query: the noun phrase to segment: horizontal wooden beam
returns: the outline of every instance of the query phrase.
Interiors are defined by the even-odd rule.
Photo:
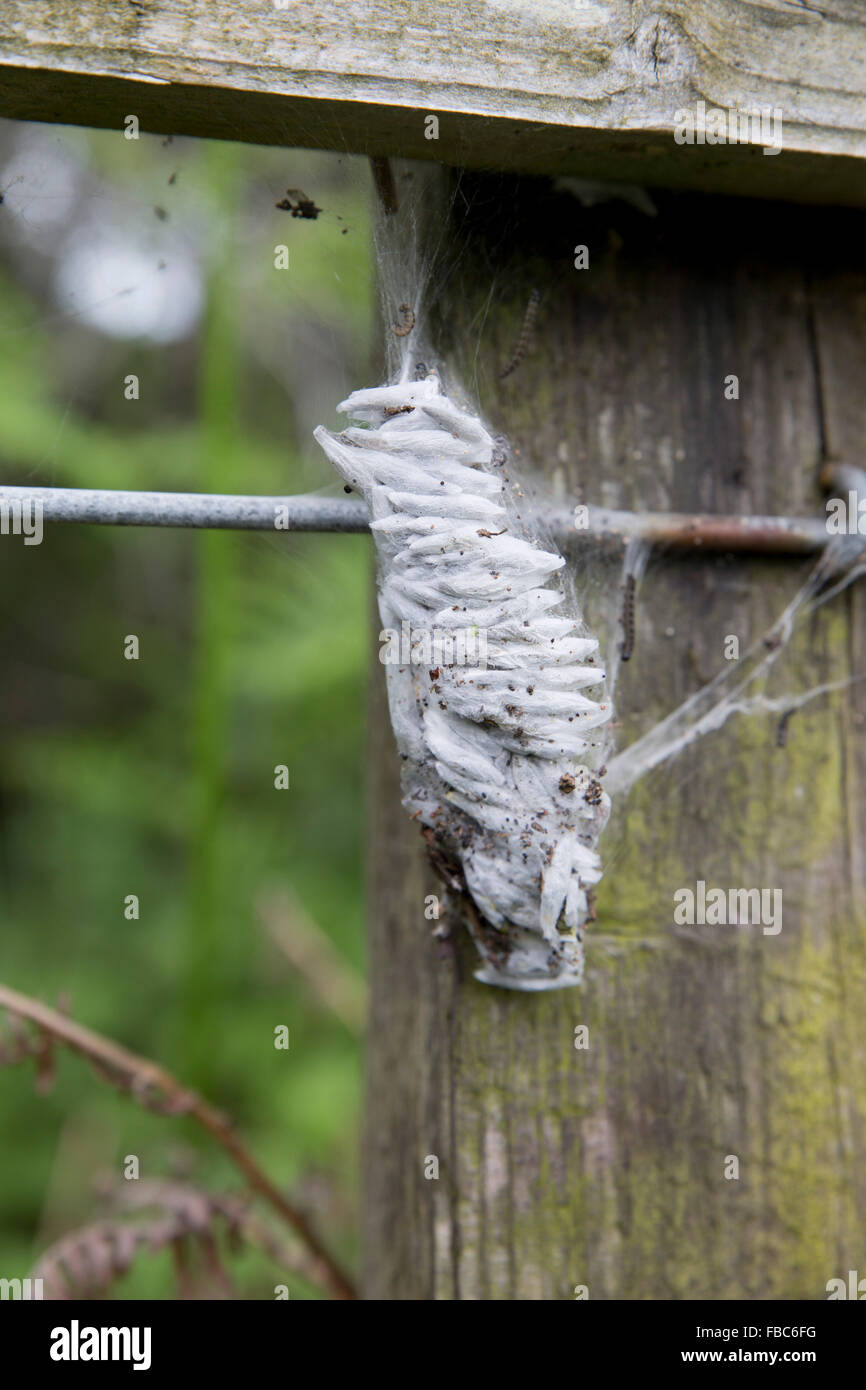
[[[121,129],[125,115],[136,114],[145,130],[285,145],[437,159],[445,163],[866,206],[866,9],[860,0],[665,0],[664,6],[642,0],[341,0],[73,0],[4,0],[0,12],[0,115]],[[719,116],[709,116],[707,143],[677,143],[678,111],[697,113],[700,102],[707,112],[780,112],[782,151],[767,156],[758,140],[710,143],[720,133]],[[438,139],[432,137],[428,113],[438,116]]]

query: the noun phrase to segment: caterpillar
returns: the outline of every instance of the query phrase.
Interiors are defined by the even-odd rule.
[[[379,200],[380,205],[385,216],[390,216],[398,212],[398,200],[394,176],[390,160],[386,157],[380,156],[372,156],[370,161],[374,184]]]
[[[402,317],[402,324],[393,323],[391,326],[393,333],[398,337],[406,337],[412,330],[415,323],[415,315],[413,310],[408,303],[401,303],[399,307],[399,312]]]
[[[368,501],[379,566],[379,605],[390,714],[403,764],[403,804],[420,823],[435,867],[457,898],[482,962],[475,975],[481,982],[522,990],[542,990],[578,984],[583,976],[583,929],[593,911],[591,895],[603,872],[596,846],[611,811],[596,768],[606,752],[602,729],[613,714],[597,659],[599,645],[575,611],[570,612],[557,578],[566,563],[523,522],[511,500],[515,485],[503,472],[503,440],[492,438],[482,421],[443,392],[436,372],[408,381],[408,366],[400,382],[355,392],[337,408],[359,423],[335,435],[319,426],[314,435],[340,475]]]
[[[633,653],[635,634],[635,601],[636,579],[634,574],[627,574],[625,584],[622,614],[620,620],[624,634],[620,652],[621,660],[625,662],[629,661]]]
[[[777,731],[777,746],[784,749],[787,745],[788,735],[788,726],[791,716],[796,712],[794,708],[788,708],[783,714],[778,724]]]
[[[532,289],[517,342],[512,356],[500,373],[500,379],[504,379],[511,375],[521,363],[533,344],[537,315],[541,297],[538,289]]]

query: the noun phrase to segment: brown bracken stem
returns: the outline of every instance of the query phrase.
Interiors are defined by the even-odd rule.
[[[147,1104],[148,1093],[157,1092],[168,1102],[162,1113],[190,1115],[222,1146],[245,1176],[251,1188],[264,1198],[292,1229],[310,1253],[317,1280],[334,1298],[347,1300],[358,1298],[353,1284],[324,1246],[305,1215],[290,1203],[263,1172],[236,1133],[230,1119],[206,1102],[200,1095],[183,1087],[179,1081],[160,1066],[127,1050],[119,1044],[86,1028],[40,1002],[0,984],[0,1006],[16,1016],[30,1021],[41,1031],[89,1060],[104,1077]]]

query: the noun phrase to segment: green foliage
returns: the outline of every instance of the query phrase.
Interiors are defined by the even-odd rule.
[[[255,907],[265,889],[285,884],[356,970],[363,967],[360,847],[362,730],[369,552],[364,538],[48,527],[41,547],[0,536],[0,615],[4,654],[0,795],[0,979],[51,1003],[64,991],[74,1017],[167,1066],[236,1118],[253,1151],[280,1185],[314,1193],[314,1212],[344,1257],[352,1261],[360,1046],[266,938]],[[27,177],[0,209],[0,464],[5,481],[82,486],[289,493],[333,485],[308,429],[361,376],[371,329],[365,169],[350,160],[281,151],[20,126],[0,129],[0,158],[11,168],[24,130],[52,157],[64,150],[78,171],[78,194],[68,227],[28,238]],[[97,1215],[92,1183],[103,1173],[119,1179],[125,1154],[139,1154],[143,1177],[183,1172],[203,1187],[236,1188],[237,1176],[183,1121],[152,1116],[104,1087],[79,1059],[63,1058],[52,1095],[36,1098],[30,1067],[0,1071],[0,1274],[22,1277],[48,1242]],[[168,344],[108,338],[56,304],[51,286],[74,223],[95,215],[146,228],[155,264],[183,245],[203,269],[207,306],[192,336]],[[316,1292],[249,1253],[237,1264],[238,1297],[270,1297],[277,1281],[302,1298]],[[114,1296],[172,1297],[170,1260],[139,1261]],[[295,221],[273,207],[287,186],[303,186],[325,211],[316,222]],[[131,372],[140,377],[140,400],[124,400],[123,380]],[[140,660],[124,660],[123,639],[133,632],[140,639]],[[277,243],[290,246],[290,270],[273,268]],[[290,1051],[274,1050],[273,1029],[290,1027]],[[274,789],[274,767],[289,766],[290,790]],[[140,897],[140,920],[123,916],[129,893]]]

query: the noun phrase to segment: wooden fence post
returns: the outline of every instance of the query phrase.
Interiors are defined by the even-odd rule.
[[[399,771],[377,662],[371,706],[369,853],[373,1009],[369,1041],[363,1203],[366,1297],[392,1299],[573,1299],[584,1285],[591,1299],[824,1298],[826,1282],[861,1263],[866,1187],[864,832],[864,686],[818,700],[791,719],[786,747],[777,746],[778,715],[736,719],[619,800],[600,848],[607,868],[590,937],[584,988],[528,996],[479,985],[471,977],[476,958],[462,931],[446,944],[433,940],[424,895],[442,891],[425,863],[422,839],[399,803]],[[524,476],[563,497],[637,508],[814,514],[824,507],[816,473],[823,458],[859,459],[866,430],[866,277],[862,267],[865,215],[677,194],[655,195],[656,217],[618,200],[590,206],[540,180],[464,174],[447,239],[462,249],[439,300],[443,357],[477,393],[488,424],[512,438]],[[617,696],[621,748],[723,665],[725,636],[738,635],[743,650],[775,617],[805,572],[800,561],[657,555],[639,599],[636,649]],[[863,590],[854,589],[807,624],[774,674],[773,694],[866,670]],[[775,936],[759,927],[674,927],[674,891],[697,884],[783,890],[783,929]],[[543,293],[536,346],[509,380],[498,380],[534,286]],[[588,247],[589,269],[574,270],[575,245]],[[575,1047],[578,1026],[588,1027],[588,1049]]]

